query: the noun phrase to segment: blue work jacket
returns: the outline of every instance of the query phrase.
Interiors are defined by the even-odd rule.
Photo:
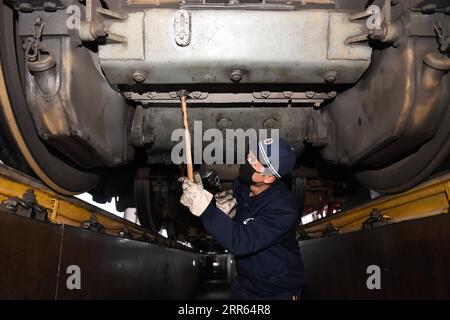
[[[260,195],[250,197],[250,188],[237,180],[233,183],[233,193],[237,200],[236,216],[232,219],[218,208],[211,202],[201,216],[204,227],[223,247],[235,255],[237,276],[232,285],[232,298],[243,299],[289,299],[293,296],[300,296],[301,290],[305,283],[305,273],[296,236],[296,232],[299,222],[299,215],[296,200],[288,188],[282,182],[277,181]]]

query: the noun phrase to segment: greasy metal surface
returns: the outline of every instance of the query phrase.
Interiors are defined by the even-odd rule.
[[[128,112],[132,113],[132,109],[126,103],[122,96],[111,88],[102,74],[95,57],[93,58],[89,50],[83,47],[75,47],[68,35],[61,37],[43,38],[42,43],[57,62],[52,74],[50,70],[33,74],[26,72],[27,98],[40,137],[83,167],[110,166],[120,165],[133,156],[132,150],[127,148],[127,126]],[[23,14],[29,19],[30,15],[35,19],[40,17],[45,25],[53,18],[45,14],[37,12],[33,14]],[[46,85],[50,82],[54,84],[48,93],[43,90],[40,81]],[[20,34],[25,38],[27,30],[23,28],[24,34]]]
[[[450,272],[450,215],[441,215],[380,227],[375,229],[305,241],[300,241],[300,248],[308,279],[308,285],[304,291],[303,299],[450,299]],[[380,266],[380,270],[381,290],[369,290],[365,284],[373,272],[368,275],[367,268],[372,265]]]
[[[108,80],[115,84],[134,84],[133,71],[145,72],[146,76],[144,83],[152,84],[231,83],[230,74],[233,70],[242,70],[244,74],[240,83],[324,83],[323,75],[328,71],[336,71],[338,75],[335,83],[353,83],[364,73],[370,62],[371,48],[365,44],[347,47],[342,39],[360,32],[360,24],[348,21],[349,13],[323,10],[281,11],[224,10],[188,10],[191,16],[190,31],[190,43],[184,47],[178,46],[175,39],[174,22],[177,10],[169,9],[149,9],[142,12],[130,13],[126,22],[113,22],[110,27],[112,32],[128,37],[129,44],[108,44],[99,46],[100,62]]]
[[[450,149],[450,110],[449,106],[450,92],[450,76],[446,70],[439,70],[425,63],[425,56],[432,54],[439,54],[436,34],[433,29],[437,21],[441,21],[446,31],[450,30],[447,14],[439,13],[425,15],[418,13],[406,13],[402,19],[402,35],[398,46],[375,51],[369,71],[362,78],[355,87],[338,95],[335,101],[328,105],[325,112],[329,113],[336,126],[336,141],[323,149],[322,154],[325,159],[346,165],[357,166],[358,178],[363,184],[376,191],[393,193],[403,191],[414,186],[428,176],[445,159]]]
[[[72,166],[54,154],[49,152],[46,145],[39,137],[36,131],[21,84],[21,74],[17,60],[15,45],[13,11],[4,5],[0,3],[0,57],[1,61],[0,74],[0,116],[2,135],[7,141],[0,140],[3,161],[29,172],[33,171],[38,177],[55,190],[63,194],[71,194],[83,192],[97,183],[99,179],[98,174],[82,171]]]
[[[346,233],[361,230],[364,222],[368,219],[374,209],[380,210],[381,214],[391,217],[390,223],[421,218],[441,214],[448,215],[450,204],[450,174],[446,174],[435,179],[427,182],[405,193],[391,196],[385,196],[372,201],[357,208],[331,216],[303,226],[299,229],[305,232],[311,237],[320,237],[329,223],[338,228],[340,233]]]
[[[202,137],[207,129],[213,128],[223,133],[223,141],[219,140],[215,143],[222,143],[231,145],[235,137],[234,132],[228,132],[228,137],[225,129],[241,129],[245,131],[249,129],[271,129],[266,121],[273,118],[274,129],[280,129],[280,135],[288,141],[294,146],[297,153],[301,152],[303,148],[303,141],[308,128],[308,123],[314,113],[321,113],[311,108],[293,108],[259,107],[256,112],[252,114],[250,123],[246,108],[224,108],[216,107],[212,109],[199,107],[189,109],[191,135],[194,142],[193,147],[194,163],[202,153],[201,145],[207,146],[212,142],[208,140],[203,141]],[[144,113],[143,117],[144,125],[141,125],[143,132],[139,133],[145,137],[152,137],[151,141],[153,142],[151,152],[168,152],[182,140],[176,135],[172,136],[173,130],[180,128],[180,112],[178,108],[171,108],[152,107],[145,109],[137,109],[136,113],[140,112]],[[221,119],[227,119],[226,123]]]
[[[238,120],[244,128],[261,126],[261,122],[278,125],[300,151],[305,143],[320,147],[324,160],[353,167],[360,181],[368,188],[382,192],[399,192],[414,186],[429,176],[450,151],[448,98],[449,74],[424,63],[424,57],[430,53],[436,55],[439,46],[433,26],[440,21],[447,35],[449,28],[448,15],[444,14],[447,3],[441,0],[397,1],[392,6],[393,23],[402,27],[399,39],[391,46],[373,41],[345,47],[344,41],[348,36],[360,34],[359,25],[347,22],[349,14],[364,10],[365,1],[296,1],[289,3],[271,1],[253,6],[246,1],[238,5],[188,1],[181,6],[193,15],[182,32],[190,41],[179,45],[175,36],[175,13],[180,4],[172,1],[128,3],[117,0],[104,0],[102,5],[129,17],[127,22],[115,23],[107,18],[105,23],[110,32],[126,34],[127,44],[108,44],[110,39],[99,39],[101,60],[108,77],[120,77],[118,82],[127,84],[111,88],[98,65],[97,43],[81,42],[76,32],[67,32],[65,24],[66,11],[19,13],[16,34],[23,38],[31,34],[34,19],[39,16],[45,23],[42,40],[55,60],[58,73],[29,77],[28,86],[30,105],[26,103],[20,85],[22,76],[27,73],[21,42],[14,38],[12,11],[2,5],[1,56],[9,96],[12,102],[8,118],[2,122],[12,128],[5,129],[9,146],[0,148],[2,159],[21,169],[26,161],[41,179],[54,189],[67,194],[83,191],[94,186],[101,178],[108,187],[98,186],[97,194],[116,195],[126,193],[123,186],[112,187],[110,181],[117,182],[125,168],[105,170],[104,166],[114,167],[137,162],[132,150],[154,143],[150,163],[171,163],[166,153],[173,145],[167,137],[166,122],[173,128],[174,113],[167,104],[158,105],[158,121],[152,120],[148,131],[142,131],[143,137],[128,139],[135,103],[177,101],[158,99],[177,89],[202,90],[200,98],[191,100],[202,102],[206,114],[215,109],[217,102],[230,102],[219,118],[206,117],[204,128],[226,127],[235,115],[234,103],[249,101],[251,92],[262,92],[254,101],[279,102],[278,106],[292,106],[284,92],[293,91],[292,102],[310,102],[316,106],[322,102],[322,113],[327,125],[327,138],[305,132],[304,126],[310,119],[308,113],[293,114],[290,108],[278,108],[275,117],[268,118],[251,104],[244,106]],[[337,92],[328,98],[296,99],[296,92],[303,94]],[[50,94],[60,79],[64,79],[58,96],[40,95],[36,82]],[[356,86],[342,86],[338,84],[356,81]],[[437,4],[436,11],[430,5],[423,12],[422,5]],[[19,145],[25,161],[19,156],[15,144]],[[120,93],[132,96],[126,103]],[[316,141],[305,140],[305,133]],[[268,98],[265,90],[274,90]],[[87,173],[80,168],[94,168]],[[70,162],[78,161],[79,169]],[[373,62],[365,73],[371,58]],[[374,0],[379,5],[384,1]]]
[[[146,243],[114,237],[63,225],[52,225],[0,212],[0,254],[2,261],[0,265],[0,299],[181,299],[189,298],[198,283],[200,255],[185,251],[165,248]],[[80,267],[81,289],[68,290],[67,281],[72,273],[66,271],[71,264]]]

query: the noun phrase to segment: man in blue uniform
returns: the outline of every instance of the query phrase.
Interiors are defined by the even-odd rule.
[[[250,150],[245,164],[241,165],[238,179],[234,182],[232,192],[216,195],[216,205],[212,201],[213,195],[204,190],[198,175],[194,182],[181,177],[183,192],[180,202],[189,208],[193,214],[200,217],[206,230],[225,248],[235,255],[237,276],[231,287],[232,299],[298,299],[305,281],[304,269],[296,237],[296,231],[299,221],[298,207],[295,199],[288,188],[280,181],[281,177],[289,173],[295,166],[295,154],[290,146],[282,139],[267,139],[258,142],[257,150]]]

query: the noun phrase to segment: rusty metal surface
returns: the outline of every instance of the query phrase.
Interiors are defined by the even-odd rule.
[[[308,277],[308,286],[305,290],[304,299],[450,299],[450,272],[450,215],[442,215],[380,227],[375,229],[305,241],[300,241],[300,248]],[[381,290],[369,290],[365,284],[370,275],[365,272],[370,265],[378,265],[381,270]]]
[[[0,286],[0,299],[178,299],[189,298],[198,284],[200,256],[191,252],[165,248],[150,244],[97,233],[67,226],[49,224],[0,212]],[[66,271],[70,265],[78,265],[81,271],[81,289],[68,290],[67,280],[71,274]]]

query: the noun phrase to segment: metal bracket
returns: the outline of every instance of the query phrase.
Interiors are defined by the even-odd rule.
[[[186,96],[190,98],[190,103],[276,103],[297,103],[312,104],[316,107],[320,107],[325,100],[333,99],[336,95],[336,91],[326,92],[313,92],[315,91],[299,92],[286,91],[280,92],[273,92],[267,91],[247,93],[235,93],[231,94],[225,93],[211,93],[199,91],[194,91],[186,94]],[[128,91],[123,93],[125,99],[146,103],[179,103],[179,92],[174,91],[168,92],[157,92],[155,91],[143,93],[139,93]]]
[[[82,228],[88,230],[101,233],[105,233],[105,227],[97,221],[96,214],[97,213],[93,212],[89,220],[85,221],[82,222],[81,225]]]
[[[386,43],[392,43],[396,42],[400,34],[400,30],[399,26],[393,23],[391,17],[392,7],[391,0],[384,0],[382,9],[375,5],[369,6],[366,11],[355,14],[350,17],[350,21],[354,21],[363,19],[367,19],[366,31],[361,34],[351,37],[346,40],[347,45],[370,40],[368,39],[377,40]],[[369,23],[373,24],[373,27],[369,27]]]
[[[36,195],[32,189],[27,189],[22,198],[22,199],[15,197],[10,198],[4,201],[0,206],[5,207],[8,212],[24,217],[34,219],[41,221],[47,221],[47,210],[43,207],[37,204],[36,199]]]
[[[111,42],[126,43],[128,38],[113,33],[109,30],[105,21],[106,18],[120,20],[125,20],[126,16],[107,9],[103,8],[99,0],[86,0],[86,16],[85,20],[81,22],[81,26],[78,32],[79,36],[82,41],[94,41],[101,37],[104,37]]]
[[[372,229],[376,227],[388,224],[392,220],[391,217],[382,214],[380,210],[378,208],[374,208],[370,214],[369,218],[363,222],[362,228],[363,230]]]
[[[134,239],[133,235],[129,230],[127,227],[125,227],[118,233],[119,237],[120,237],[133,240]]]
[[[322,233],[323,236],[330,236],[339,234],[339,229],[336,227],[330,222],[326,225],[326,226]]]

